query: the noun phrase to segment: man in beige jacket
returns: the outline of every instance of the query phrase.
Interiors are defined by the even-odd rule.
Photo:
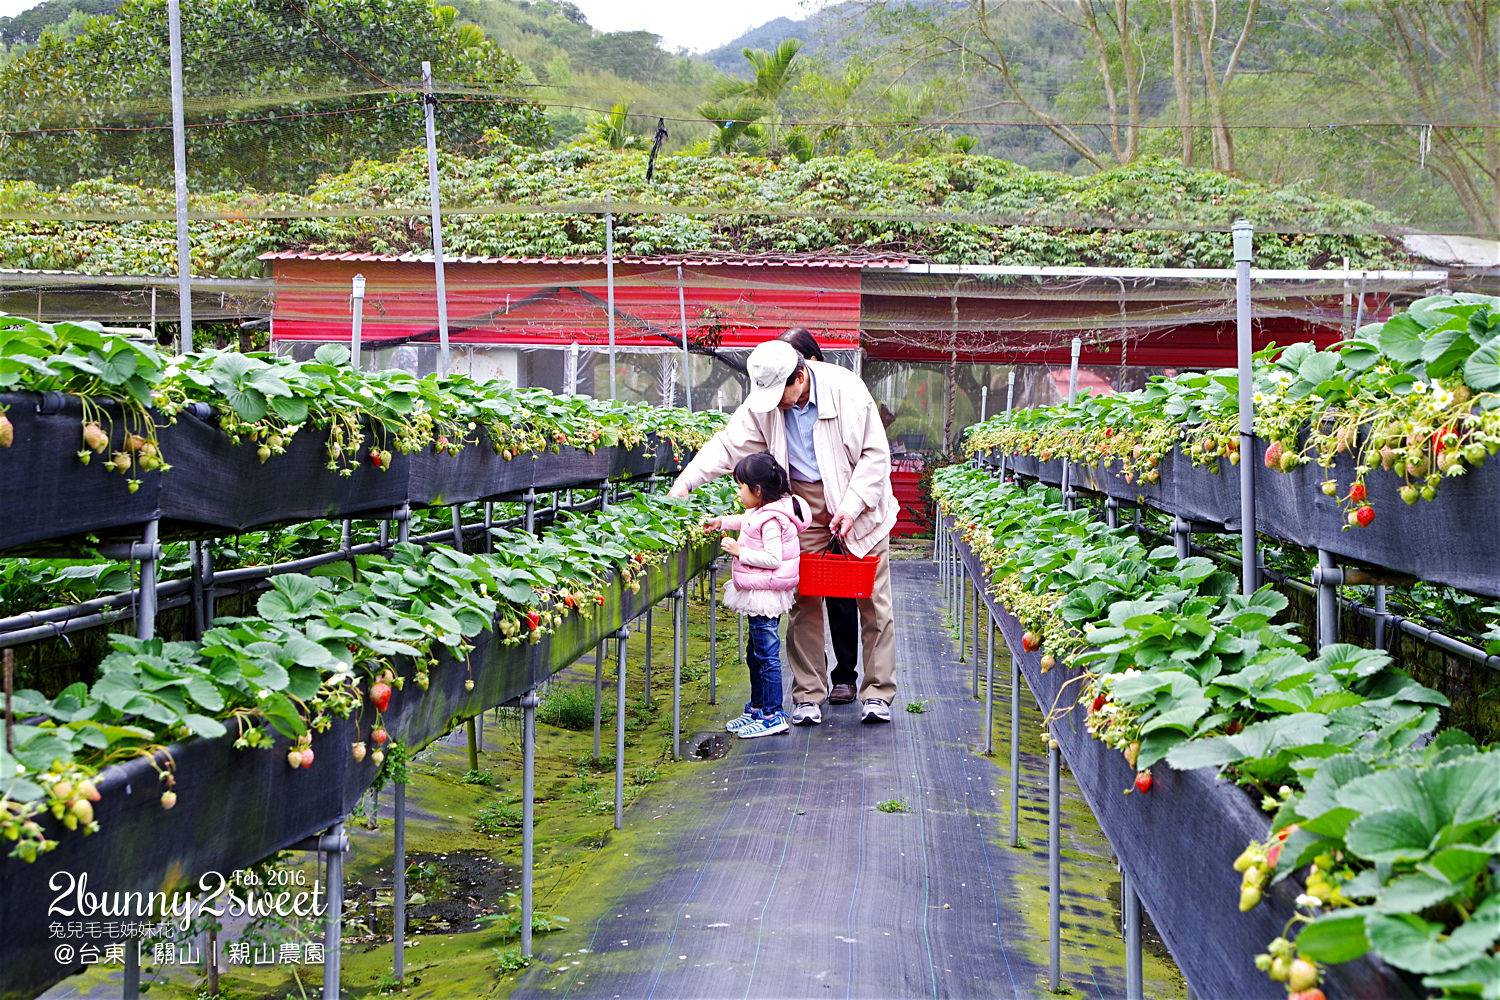
[[[880,559],[871,596],[859,600],[864,672],[860,694],[862,722],[889,722],[895,690],[895,644],[889,569],[889,536],[900,509],[891,488],[889,446],[877,405],[859,377],[840,366],[805,360],[786,342],[772,341],[757,345],[746,362],[753,389],[726,426],[703,447],[676,480],[669,495],[682,496],[711,479],[731,473],[741,457],[767,450],[789,471],[793,493],[809,502],[814,524],[800,535],[802,553],[822,552],[836,535],[854,556],[878,555]],[[789,617],[788,658],[792,673],[793,725],[817,725],[829,690],[824,653],[823,599],[799,595]]]

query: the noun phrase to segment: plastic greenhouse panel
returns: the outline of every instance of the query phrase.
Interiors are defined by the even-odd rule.
[[[1213,768],[1177,772],[1164,763],[1153,769],[1154,784],[1150,794],[1124,793],[1133,787],[1134,772],[1120,753],[1092,737],[1084,727],[1086,712],[1077,702],[1076,673],[1060,666],[1043,675],[1040,666],[1041,651],[1025,652],[1021,643],[1022,625],[985,593],[1010,652],[1043,714],[1056,712],[1050,729],[1074,778],[1173,957],[1197,996],[1260,1000],[1286,1000],[1285,988],[1254,968],[1254,957],[1282,932],[1300,888],[1290,878],[1268,889],[1262,904],[1248,913],[1239,912],[1240,876],[1230,864],[1249,842],[1268,838],[1271,823],[1243,789],[1218,778]],[[1396,971],[1369,957],[1324,968],[1323,986],[1331,997],[1412,1000],[1419,996]],[[971,579],[985,578],[978,557],[955,535]]]
[[[136,493],[129,490],[126,476],[105,467],[110,456],[122,446],[126,432],[118,405],[108,404],[101,407],[106,420],[112,422],[109,447],[85,465],[80,461],[82,409],[79,399],[56,393],[0,393],[0,400],[13,427],[13,443],[0,451],[0,504],[8,513],[0,524],[0,550],[91,534],[123,534],[123,529],[141,525],[155,518],[163,476],[157,472],[142,473]]]
[[[235,750],[235,730],[220,739],[196,739],[168,747],[178,802],[169,812],[159,804],[164,785],[157,769],[165,757],[137,758],[104,770],[97,781],[102,797],[95,810],[101,831],[90,836],[64,832],[46,821],[59,846],[33,863],[0,857],[0,876],[7,888],[0,896],[0,997],[31,996],[83,969],[82,963],[59,964],[54,951],[60,944],[101,944],[97,938],[52,937],[48,924],[89,917],[46,912],[46,903],[74,907],[76,894],[65,891],[87,872],[87,890],[94,893],[154,892],[194,886],[209,872],[225,876],[324,830],[348,816],[378,773],[370,758],[355,763],[349,750],[352,741],[367,740],[377,715],[366,702],[347,719],[334,719],[331,728],[312,739],[317,761],[311,769],[292,769],[286,762],[287,741],[280,737],[272,750]],[[488,632],[478,639],[467,663],[442,656],[425,693],[411,683],[412,663],[400,657],[395,665],[407,681],[380,718],[390,733],[414,752],[488,707],[510,702],[596,646],[597,642],[708,566],[717,550],[700,545],[649,568],[639,594],[632,594],[618,578],[605,590],[606,602],[592,619],[573,617],[536,644],[504,645]],[[471,675],[476,685],[470,692],[463,685]]]

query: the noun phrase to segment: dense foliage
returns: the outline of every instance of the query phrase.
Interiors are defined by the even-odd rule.
[[[431,61],[435,77],[450,84],[481,85],[494,94],[519,93],[521,65],[476,28],[457,24],[454,11],[423,0],[313,0],[305,8],[272,0],[217,0],[183,5],[184,80],[190,82],[189,186],[200,190],[225,185],[298,189],[326,170],[340,168],[362,157],[383,157],[424,141],[423,106],[418,92],[421,62]],[[53,185],[109,176],[157,185],[170,184],[172,159],[168,38],[165,0],[126,0],[113,17],[95,17],[77,39],[50,34],[0,69],[0,127],[8,132],[3,175]],[[443,118],[444,144],[451,149],[472,148],[487,129],[499,129],[524,142],[539,143],[549,134],[541,108],[521,99],[445,103]]]
[[[444,244],[448,253],[494,255],[603,254],[603,192],[617,205],[616,253],[645,255],[677,252],[898,253],[944,262],[1116,266],[1231,266],[1229,224],[1240,215],[1255,221],[1257,266],[1296,269],[1331,265],[1390,266],[1405,261],[1395,240],[1374,234],[1392,222],[1365,204],[1247,182],[1166,161],[1146,162],[1085,177],[1028,170],[1001,159],[953,154],[898,164],[867,153],[794,162],[738,157],[661,156],[648,183],[646,153],[587,148],[537,152],[494,135],[486,156],[443,156]],[[236,275],[259,274],[258,253],[291,248],[400,252],[429,250],[425,156],[413,149],[388,162],[364,161],[345,173],[325,176],[304,196],[223,192],[194,198],[194,210],[223,216],[191,225],[194,273]],[[8,266],[70,269],[98,273],[170,273],[175,257],[170,192],[93,180],[60,191],[0,182],[0,211],[29,219],[0,221],[0,262]],[[66,216],[134,220],[148,214],[162,221],[64,221]],[[702,214],[654,214],[649,208],[667,204]],[[510,206],[556,206],[553,212],[504,212]],[[296,212],[313,218],[257,218]]]
[[[1318,962],[1344,962],[1371,951],[1447,996],[1494,996],[1500,899],[1495,876],[1500,855],[1500,756],[1455,729],[1433,736],[1444,697],[1395,670],[1385,652],[1335,642],[1310,655],[1291,627],[1276,622],[1287,600],[1267,587],[1243,597],[1234,578],[1203,558],[1179,559],[1171,546],[1149,549],[1127,529],[1103,530],[1089,510],[1067,510],[1057,490],[1017,487],[974,467],[951,466],[935,476],[935,493],[991,574],[996,598],[1028,628],[1022,645],[1043,651],[1039,669],[1076,669],[1059,716],[1082,704],[1090,734],[1121,753],[1136,773],[1135,793],[1150,794],[1155,763],[1186,770],[1214,766],[1256,792],[1265,809],[1276,814],[1268,842],[1250,844],[1233,865],[1242,874],[1241,911],[1258,906],[1269,883],[1296,875],[1306,882],[1293,917],[1256,964],[1299,999],[1319,982]]]

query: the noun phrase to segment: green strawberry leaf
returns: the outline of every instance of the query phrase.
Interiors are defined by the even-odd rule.
[[[1371,948],[1366,932],[1366,916],[1370,911],[1366,908],[1353,908],[1323,914],[1302,929],[1296,938],[1297,950],[1309,958],[1326,963],[1335,964],[1350,961],[1366,953]]]

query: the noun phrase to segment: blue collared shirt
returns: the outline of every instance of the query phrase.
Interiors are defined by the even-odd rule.
[[[793,406],[784,411],[788,444],[789,474],[791,479],[806,482],[819,482],[821,477],[814,446],[814,432],[818,419],[818,409],[816,401],[816,387],[810,365],[807,369],[809,380],[809,401],[802,406]]]

